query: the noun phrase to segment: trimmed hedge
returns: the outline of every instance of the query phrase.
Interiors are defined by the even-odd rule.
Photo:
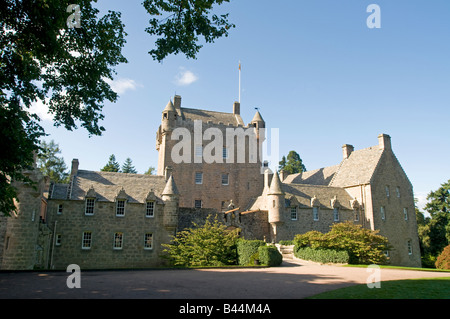
[[[259,260],[262,265],[266,265],[271,267],[274,266],[279,266],[282,262],[282,256],[281,254],[275,246],[260,246],[258,249],[259,256]]]
[[[246,266],[247,265],[253,265],[255,259],[259,259],[258,252],[258,248],[261,246],[265,246],[265,242],[261,240],[250,240],[240,239],[237,243],[238,264]]]
[[[347,251],[340,251],[329,249],[314,249],[310,247],[302,247],[298,248],[297,245],[294,249],[294,253],[295,257],[305,260],[308,260],[316,262],[325,263],[348,263],[350,258]]]
[[[441,253],[437,258],[435,265],[437,269],[450,269],[450,245],[449,245],[445,247]]]

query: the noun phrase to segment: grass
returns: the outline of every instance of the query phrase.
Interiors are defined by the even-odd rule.
[[[392,269],[412,270],[422,271],[441,272],[450,272],[450,270],[439,269],[433,268],[429,268],[409,267],[400,266],[382,265],[377,265],[381,268]],[[367,268],[368,265],[361,265],[351,264],[348,264],[344,265],[341,266],[345,267],[354,267]]]
[[[368,288],[366,284],[357,285],[326,292],[313,296],[307,299],[450,299],[450,277],[445,277],[441,278],[411,279],[407,280],[389,281],[381,282],[381,288]]]

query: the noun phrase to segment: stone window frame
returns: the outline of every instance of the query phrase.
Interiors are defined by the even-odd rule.
[[[230,185],[229,184],[229,173],[222,173],[221,176],[221,185],[226,186]],[[226,177],[226,181],[225,179],[224,181],[224,177]],[[225,183],[223,182],[225,181]]]
[[[380,214],[381,220],[386,221],[386,210],[385,206],[380,206]]]
[[[81,248],[84,250],[90,250],[92,246],[92,241],[93,237],[92,235],[92,231],[83,231],[82,236],[82,243]]]
[[[222,155],[222,159],[227,160],[229,157],[229,152],[227,147],[223,147]]]
[[[334,207],[333,210],[333,220],[334,222],[338,222],[340,219],[340,214],[339,207]]]
[[[410,257],[413,253],[412,242],[409,238],[407,241],[407,248],[408,254]]]
[[[291,206],[290,209],[290,218],[293,222],[294,221],[298,220],[298,210],[297,206]]]
[[[116,199],[116,203],[115,207],[116,217],[123,217],[125,216],[126,206],[126,199]],[[123,207],[121,207],[120,208],[119,203],[123,203]]]
[[[203,204],[201,199],[195,199],[194,202],[194,208],[198,208],[202,208],[202,206]],[[200,204],[199,207],[198,206],[197,204],[199,203]]]
[[[58,204],[57,211],[57,215],[61,215],[63,211],[63,204],[61,203],[62,204]]]
[[[153,200],[147,200],[146,203],[146,212],[145,217],[148,218],[154,218],[155,208],[155,201]],[[149,207],[150,203],[151,204],[152,207]]]
[[[113,249],[116,250],[121,250],[123,249],[124,237],[124,233],[122,232],[115,232],[113,238]]]
[[[61,246],[61,242],[62,236],[61,234],[56,234],[55,241],[55,246]]]
[[[389,198],[390,198],[390,190],[389,185],[386,185],[385,188],[386,197]]]
[[[153,233],[149,232],[148,232],[144,234],[144,250],[153,250]],[[150,244],[147,243],[151,242],[150,243]]]
[[[93,216],[95,211],[95,204],[96,198],[90,197],[86,197],[85,200],[85,216]]]
[[[196,185],[200,185],[203,184],[203,172],[195,172],[195,183]]]
[[[404,220],[407,221],[408,221],[408,211],[407,207],[405,207],[403,208]]]
[[[396,186],[396,190],[397,198],[400,198],[401,196],[400,187],[398,186]]]
[[[313,206],[313,221],[319,221],[319,206]]]

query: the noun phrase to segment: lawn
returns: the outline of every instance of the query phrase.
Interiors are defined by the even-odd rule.
[[[307,299],[450,299],[450,277],[446,277],[442,278],[437,278],[415,279],[381,282],[381,288],[368,288],[366,284],[357,285],[323,293],[313,296]]]

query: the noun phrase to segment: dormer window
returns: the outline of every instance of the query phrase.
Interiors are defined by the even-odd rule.
[[[89,215],[89,216],[94,214],[95,200],[94,198],[86,198],[85,203],[85,215]]]
[[[125,214],[125,200],[123,199],[118,199],[116,202],[116,216],[124,216]]]

